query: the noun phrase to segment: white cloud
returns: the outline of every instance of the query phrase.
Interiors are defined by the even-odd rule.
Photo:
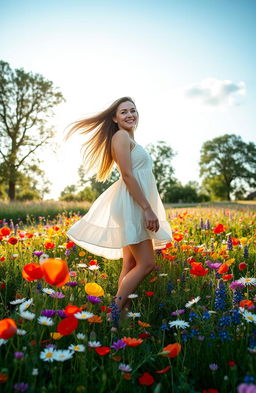
[[[246,93],[245,83],[243,81],[236,83],[229,80],[220,80],[213,78],[205,78],[201,82],[192,84],[188,86],[184,89],[184,93],[186,97],[194,99],[195,98],[200,100],[204,104],[212,106],[221,106],[226,105],[231,106],[236,105],[240,105],[242,102]]]

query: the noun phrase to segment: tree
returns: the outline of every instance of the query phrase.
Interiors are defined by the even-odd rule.
[[[256,145],[252,142],[247,143],[242,141],[241,137],[233,134],[225,134],[225,135],[218,137],[204,143],[201,149],[200,166],[200,176],[204,176],[203,184],[208,191],[220,199],[224,199],[231,200],[231,193],[240,194],[246,187],[255,187],[256,183]]]
[[[5,176],[8,182],[8,195],[10,200],[14,201],[18,174],[41,162],[34,154],[37,149],[49,143],[54,135],[53,128],[47,125],[48,118],[54,114],[51,108],[65,100],[60,91],[54,87],[52,82],[45,79],[42,75],[29,72],[25,72],[22,68],[18,69],[12,70],[7,62],[0,61],[0,156],[5,167]]]
[[[173,166],[172,168],[171,162],[175,154],[171,147],[164,141],[158,141],[156,145],[152,144],[147,144],[146,149],[151,157],[153,162],[152,165],[152,170],[156,179],[157,188],[162,199],[164,199],[165,191],[166,193],[166,188],[172,184],[175,184],[177,180],[173,177],[174,171]]]

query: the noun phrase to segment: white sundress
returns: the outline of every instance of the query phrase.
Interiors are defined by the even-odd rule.
[[[154,175],[152,171],[152,158],[143,147],[130,138],[136,144],[131,151],[131,158],[132,172],[142,189],[153,211],[156,215],[159,221],[159,230],[154,232],[146,228],[144,219],[143,210],[130,193],[125,183],[122,178],[121,172],[118,166],[117,167],[121,177],[101,194],[94,202],[87,213],[70,227],[67,232],[67,236],[76,244],[93,254],[112,260],[117,260],[123,257],[123,252],[122,247],[132,244],[135,244],[147,239],[152,239],[153,249],[160,249],[165,247],[167,243],[172,240],[172,230],[166,218],[166,213],[158,191]]]

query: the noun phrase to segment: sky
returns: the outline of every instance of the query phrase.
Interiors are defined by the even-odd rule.
[[[176,177],[183,185],[192,179],[201,182],[199,175],[200,149],[205,141],[226,134],[240,135],[245,142],[255,142],[256,75],[255,24],[256,0],[132,0],[128,1],[104,0],[46,0],[39,2],[28,0],[0,0],[0,58],[9,63],[12,68],[19,68],[41,74],[59,88],[66,100],[54,109],[55,114],[49,121],[55,128],[55,154],[51,150],[38,153],[47,177],[51,182],[51,192],[45,197],[57,199],[64,187],[78,182],[77,170],[82,162],[80,151],[82,140],[81,136],[64,141],[65,128],[73,121],[100,112],[118,98],[128,95],[134,99],[140,118],[138,127],[135,133],[135,140],[143,146],[163,140],[177,153],[172,162]]]

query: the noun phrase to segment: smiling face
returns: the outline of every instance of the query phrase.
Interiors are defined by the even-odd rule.
[[[113,117],[113,121],[117,123],[119,128],[119,129],[123,129],[128,131],[132,131],[137,126],[138,114],[136,107],[131,101],[125,101],[118,106],[115,117]]]

